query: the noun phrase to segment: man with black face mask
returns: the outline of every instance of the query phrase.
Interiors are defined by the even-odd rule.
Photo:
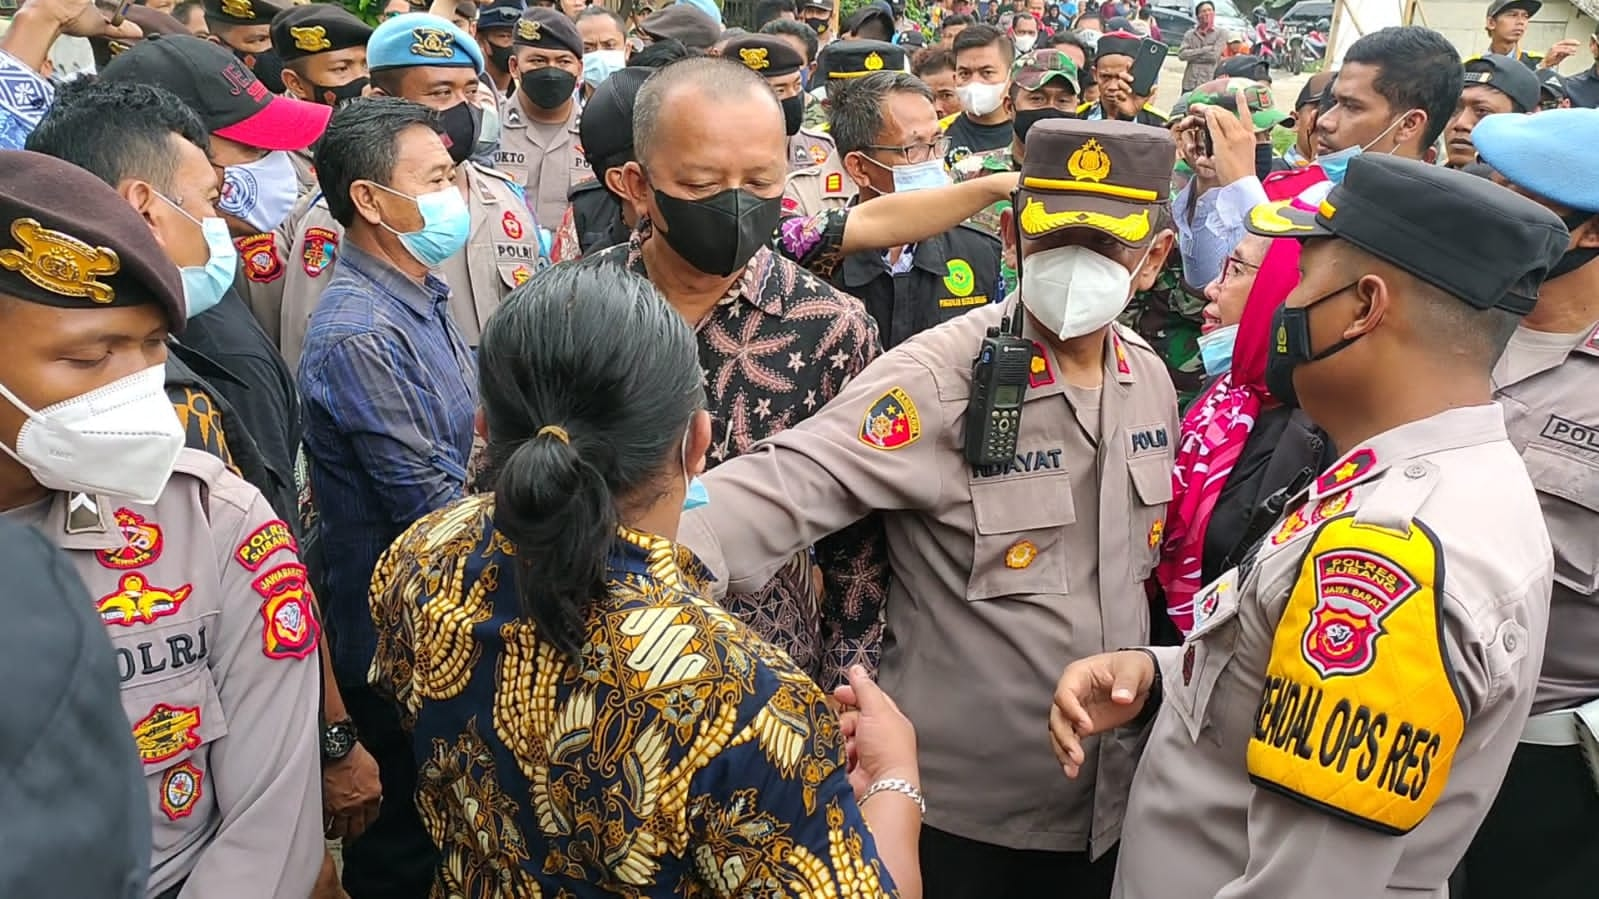
[[[524,186],[541,223],[553,229],[564,217],[571,187],[594,176],[580,146],[576,92],[583,70],[583,41],[572,20],[556,9],[537,6],[524,12],[513,30],[513,53],[508,63],[517,86],[505,108],[499,151],[495,155],[495,167]]]
[[[500,99],[508,97],[516,86],[510,71],[510,60],[514,52],[512,44],[514,28],[526,6],[525,0],[495,0],[482,8],[478,19],[476,37],[485,59],[485,71],[481,81]]]
[[[204,0],[204,14],[211,40],[228,49],[273,93],[283,93],[285,88],[282,77],[283,61],[271,42],[270,25],[273,19],[285,7],[263,0]]]
[[[1500,181],[1559,215],[1571,232],[1570,244],[1541,287],[1536,307],[1524,318],[1494,370],[1494,387],[1513,443],[1520,449],[1539,499],[1556,559],[1548,642],[1529,721],[1494,804],[1477,833],[1463,866],[1467,899],[1507,895],[1566,896],[1582,895],[1599,877],[1599,719],[1599,656],[1592,651],[1599,634],[1599,443],[1599,260],[1599,164],[1592,151],[1599,143],[1599,109],[1555,109],[1536,115],[1501,114],[1484,117],[1470,135],[1481,160],[1494,167]]]
[[[375,28],[367,49],[373,92],[409,100],[439,111],[441,134],[456,166],[455,180],[470,209],[472,227],[465,248],[434,264],[434,270],[452,287],[448,307],[469,346],[475,346],[482,326],[504,296],[548,263],[547,240],[521,186],[507,175],[469,160],[479,134],[482,110],[477,101],[484,58],[476,41],[451,23],[426,13],[405,13]],[[330,277],[344,230],[328,211],[325,198],[318,195],[294,227],[280,313],[280,349],[290,366],[297,366],[309,319]]]
[[[273,48],[283,62],[284,93],[300,99],[332,107],[361,95],[369,82],[365,47],[373,29],[340,6],[324,3],[291,7],[274,17],[270,30]],[[292,152],[291,156],[302,197],[316,188],[311,148]]]

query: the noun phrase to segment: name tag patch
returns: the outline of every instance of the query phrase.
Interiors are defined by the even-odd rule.
[[[1170,445],[1166,426],[1144,426],[1130,429],[1129,434],[1129,455],[1134,457],[1165,449]]]
[[[1541,432],[1541,436],[1578,449],[1593,452],[1599,452],[1599,426],[1592,426],[1551,414]]]

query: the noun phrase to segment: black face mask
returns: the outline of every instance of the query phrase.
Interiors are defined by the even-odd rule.
[[[739,188],[732,188],[701,200],[682,199],[654,189],[653,194],[661,216],[666,242],[674,251],[697,270],[709,275],[726,277],[742,269],[760,248],[771,243],[782,212],[782,197],[765,199]]]
[[[1022,110],[1015,111],[1013,119],[1013,129],[1017,139],[1025,144],[1026,135],[1037,122],[1047,120],[1077,118],[1074,114],[1050,107],[1040,109]]]
[[[803,94],[799,94],[780,101],[783,110],[786,134],[791,137],[797,134],[802,126],[805,104],[805,98]]]
[[[370,79],[365,75],[346,84],[338,86],[326,86],[307,81],[312,90],[311,100],[334,108],[345,102],[361,97]]]
[[[474,103],[463,102],[441,112],[439,116],[439,130],[446,143],[448,151],[453,161],[458,165],[464,163],[472,154],[481,128],[482,112]]]
[[[577,79],[575,75],[555,66],[546,66],[521,73],[519,83],[522,91],[535,106],[547,110],[556,109],[573,99]]]
[[[283,64],[276,50],[269,50],[258,53],[251,53],[234,48],[233,53],[273,94],[282,94],[285,89],[282,79]]]
[[[510,59],[514,48],[510,46],[501,47],[496,45],[490,45],[490,51],[487,57],[493,68],[500,72],[508,72]]]
[[[828,18],[808,18],[801,20],[820,36],[826,31],[830,23]]]
[[[1287,408],[1299,408],[1299,402],[1292,375],[1300,366],[1325,359],[1346,348],[1359,338],[1342,339],[1321,352],[1312,352],[1308,312],[1317,305],[1353,287],[1356,281],[1342,287],[1323,295],[1308,305],[1300,307],[1279,306],[1274,314],[1272,324],[1272,343],[1268,351],[1264,380],[1270,394]]]
[[[1256,176],[1263,181],[1273,170],[1274,156],[1272,144],[1267,143],[1256,144],[1255,159]]]
[[[1587,265],[1599,256],[1599,248],[1587,247],[1574,247],[1567,250],[1546,275],[1545,280],[1550,281],[1561,277]],[[1563,221],[1569,231],[1574,232],[1584,224],[1595,217],[1595,213],[1585,212],[1577,212],[1563,217]]]

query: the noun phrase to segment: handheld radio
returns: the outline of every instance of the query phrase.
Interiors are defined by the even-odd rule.
[[[989,328],[973,364],[971,393],[965,417],[964,456],[971,465],[993,465],[1011,462],[1015,457],[1022,407],[1029,382],[1034,348],[1032,342],[1020,336],[1023,311],[1018,307],[996,327]]]

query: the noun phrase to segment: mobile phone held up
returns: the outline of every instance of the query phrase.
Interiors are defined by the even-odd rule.
[[[1145,38],[1140,43],[1137,56],[1132,67],[1132,83],[1131,88],[1134,94],[1140,97],[1147,97],[1151,95],[1156,84],[1163,64],[1169,52],[1169,48],[1164,43]]]

